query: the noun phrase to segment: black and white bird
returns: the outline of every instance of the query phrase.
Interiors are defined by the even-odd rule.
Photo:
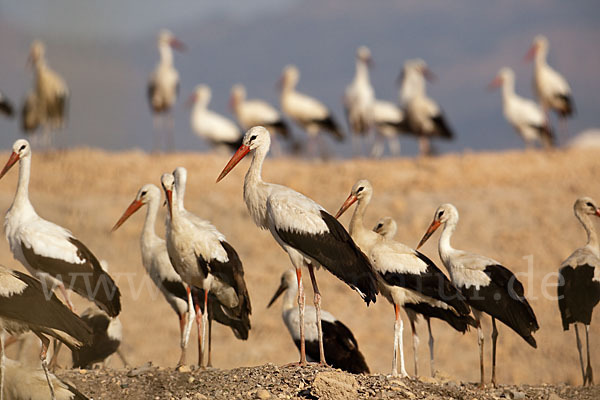
[[[69,308],[74,309],[65,290],[69,289],[90,300],[112,317],[117,316],[121,310],[120,292],[114,281],[102,268],[99,261],[89,249],[66,229],[42,218],[37,214],[29,199],[28,191],[30,178],[32,151],[28,140],[20,139],[13,144],[11,156],[0,173],[0,180],[13,165],[19,162],[19,174],[16,193],[12,204],[5,216],[4,230],[13,256],[25,266],[28,271],[46,284],[51,289],[59,288],[62,293]]]
[[[4,400],[46,400],[52,397],[45,374],[42,369],[34,369],[23,365],[19,362],[8,358],[4,360]],[[48,377],[52,383],[56,400],[89,400],[88,398],[69,383],[60,379],[53,374],[49,372]]]
[[[419,137],[420,151],[422,155],[427,155],[431,153],[430,139],[434,137],[439,137],[445,139],[453,139],[455,136],[444,114],[438,104],[426,94],[426,79],[433,79],[434,76],[423,59],[415,59],[406,61],[402,70],[400,96],[400,103],[409,130]]]
[[[364,215],[373,193],[372,185],[366,180],[359,180],[352,188],[350,194],[337,213],[336,218],[340,217],[353,203],[358,202],[352,217],[349,228],[352,237],[369,258],[370,262],[379,275],[379,289],[383,296],[394,306],[395,312],[394,339],[394,351],[392,365],[392,375],[398,375],[397,354],[400,350],[401,376],[408,376],[405,368],[402,339],[403,323],[399,315],[400,307],[425,316],[442,319],[461,332],[465,332],[468,328],[470,308],[465,302],[463,297],[431,260],[417,251],[403,244],[382,236],[364,226]],[[432,335],[430,343],[433,347]],[[413,340],[416,335],[413,330]],[[431,363],[433,371],[433,358]]]
[[[159,32],[157,43],[160,56],[160,61],[156,66],[149,79],[147,89],[147,96],[152,114],[153,112],[155,135],[158,134],[159,126],[161,121],[160,116],[166,113],[166,119],[164,122],[167,132],[167,145],[172,151],[174,144],[174,136],[173,121],[170,112],[176,101],[179,91],[179,74],[174,65],[172,48],[183,52],[185,48],[183,43],[173,35],[170,31],[164,29]],[[155,149],[158,143],[155,143]],[[157,142],[156,136],[154,141]]]
[[[191,304],[191,290],[193,286],[204,289],[204,310],[208,310],[208,297],[210,293],[214,294],[222,306],[227,309],[227,313],[237,319],[249,318],[251,311],[250,299],[244,279],[244,273],[242,263],[236,251],[226,240],[224,236],[211,224],[180,207],[177,189],[181,185],[172,174],[162,174],[161,183],[166,195],[170,217],[167,221],[166,238],[167,249],[171,263],[188,287],[188,304]],[[197,323],[202,318],[201,328],[199,328],[199,338],[203,338],[200,344],[200,357],[199,364],[203,366],[204,344],[208,322],[208,313],[202,313],[200,306],[196,303],[195,308]]]
[[[583,197],[576,200],[574,207],[574,213],[585,229],[587,236],[586,245],[574,251],[561,265],[557,287],[559,307],[563,328],[566,332],[572,323],[575,328],[576,339],[583,381],[583,385],[593,385],[593,372],[590,360],[589,329],[594,308],[600,301],[600,251],[597,233],[590,216],[600,217],[600,209],[590,197]],[[585,325],[587,360],[587,366],[584,370],[581,341],[579,336],[578,323]]]
[[[31,131],[35,131],[40,125],[43,129],[43,138],[44,144],[48,145],[51,140],[51,133],[56,130],[62,128],[66,123],[68,111],[69,94],[69,90],[64,80],[58,73],[48,66],[45,56],[45,46],[41,41],[36,40],[31,44],[28,62],[33,66],[34,72],[34,83],[32,91],[28,95],[22,111],[23,113],[23,121],[35,120],[37,122],[32,124],[23,126],[26,132]],[[34,115],[27,115],[32,112]]]
[[[375,99],[372,105],[371,116],[376,135],[371,151],[371,157],[380,158],[384,150],[384,140],[388,141],[390,152],[392,156],[398,156],[400,152],[399,134],[404,134],[411,133],[406,120],[404,112],[398,105],[392,102]]]
[[[243,139],[243,143],[224,168],[217,179],[217,183],[226,176],[248,153],[252,153],[252,161],[244,180],[244,201],[257,227],[269,230],[279,245],[287,252],[296,271],[299,289],[298,296],[300,323],[301,356],[300,364],[306,364],[304,344],[304,291],[301,280],[302,266],[308,267],[314,291],[314,301],[317,318],[320,348],[320,362],[325,364],[320,312],[321,297],[314,274],[314,269],[322,266],[359,293],[366,303],[375,302],[378,291],[376,275],[367,258],[361,251],[341,224],[322,207],[311,199],[285,186],[264,182],[261,176],[263,163],[270,148],[270,133],[263,127],[259,126],[249,129]]]
[[[554,145],[554,134],[543,111],[534,101],[521,97],[515,93],[515,78],[514,71],[507,67],[500,69],[496,77],[490,84],[490,88],[502,86],[502,90],[503,112],[506,119],[514,128],[524,141],[527,146],[531,146],[536,142],[541,142],[545,147],[550,147]]]
[[[95,307],[89,307],[80,315],[81,319],[91,327],[93,334],[92,341],[72,351],[73,368],[90,368],[94,363],[102,362],[110,356],[119,350],[119,347],[122,341],[122,325],[118,317],[111,317],[103,311]]]
[[[575,106],[570,86],[564,77],[547,63],[547,59],[549,48],[549,43],[547,38],[542,35],[538,35],[534,39],[531,47],[526,57],[529,60],[534,60],[534,88],[539,101],[546,114],[550,109],[557,113],[560,118],[564,119],[572,116],[575,112]]]
[[[370,372],[364,357],[360,351],[356,340],[349,328],[327,311],[322,310],[322,325],[325,356],[329,364],[334,368],[338,368],[351,373],[357,374]],[[289,269],[282,274],[280,285],[268,305],[269,308],[283,293],[282,318],[296,346],[300,350],[299,326],[300,320],[297,304],[298,285],[294,269]],[[306,355],[309,362],[318,362],[319,358],[318,327],[313,307],[308,306],[305,322]]]
[[[321,139],[320,132],[324,131],[329,133],[332,137],[338,141],[344,140],[344,135],[330,109],[318,100],[305,94],[298,92],[296,89],[300,76],[298,68],[293,65],[288,65],[283,70],[279,83],[281,92],[280,96],[281,110],[304,130],[309,135],[309,145],[313,147],[311,153],[316,154],[315,141],[319,140],[322,153],[325,154],[325,144]]]
[[[453,248],[450,242],[451,237],[456,228],[459,218],[457,208],[451,204],[443,204],[436,210],[433,220],[419,244],[417,248],[421,247],[440,225],[444,225],[438,247],[440,257],[451,277],[452,281],[460,290],[473,310],[478,330],[478,341],[480,353],[480,385],[484,386],[484,372],[483,353],[484,337],[481,325],[481,318],[484,313],[491,316],[492,324],[492,385],[496,385],[495,369],[496,361],[496,343],[498,335],[496,324],[496,318],[505,324],[519,335],[532,347],[537,348],[536,341],[532,334],[540,328],[533,310],[525,297],[524,287],[513,273],[496,260],[480,255]]]
[[[92,341],[92,333],[90,327],[79,317],[71,311],[40,281],[26,274],[0,266],[0,347],[2,354],[0,354],[0,362],[4,363],[6,359],[4,352],[4,340],[5,334],[16,335],[31,331],[41,340],[42,344],[40,355],[41,362],[51,394],[51,399],[56,399],[54,386],[49,374],[46,358],[49,342],[48,335],[64,343],[72,350]],[[4,389],[0,386],[0,392]],[[3,371],[6,366],[2,365]]]
[[[3,92],[0,92],[0,113],[4,115],[9,118],[12,118],[14,114],[14,107],[12,103]]]

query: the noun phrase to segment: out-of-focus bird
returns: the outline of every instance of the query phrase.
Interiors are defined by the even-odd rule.
[[[419,142],[421,155],[429,155],[431,151],[430,139],[434,137],[438,137],[446,139],[453,139],[455,135],[449,125],[440,107],[434,100],[427,96],[426,89],[426,79],[433,79],[434,77],[424,60],[420,59],[413,59],[405,62],[401,73],[400,104],[404,112],[404,115],[408,129],[419,137]]]
[[[310,153],[315,154],[317,150],[315,140],[320,140],[319,133],[323,131],[330,133],[336,140],[342,141],[344,136],[331,111],[319,100],[297,91],[296,87],[300,78],[300,74],[298,68],[293,65],[287,65],[283,70],[279,83],[281,92],[280,97],[281,108],[283,112],[298,124],[308,135],[310,140],[309,144],[312,148]],[[322,155],[326,155],[325,142],[321,141],[319,144]]]
[[[211,100],[212,94],[211,88],[203,84],[197,86],[188,103],[193,105],[190,116],[190,122],[192,129],[197,136],[208,141],[215,146],[226,146],[235,149],[241,144],[242,137],[242,133],[237,125],[229,119],[213,111],[208,109]]]
[[[400,148],[399,135],[405,133],[410,133],[404,112],[399,108],[397,104],[391,102],[376,99],[372,104],[371,115],[376,134],[375,140],[371,152],[372,156],[378,158],[383,154],[384,148],[384,140],[387,139],[391,155],[397,157],[400,153]]]
[[[515,76],[513,70],[507,67],[500,69],[496,77],[490,84],[490,88],[502,86],[503,113],[508,122],[512,125],[525,142],[527,146],[531,146],[537,141],[541,142],[544,146],[549,147],[554,146],[554,135],[542,110],[534,101],[521,97],[515,93]]]
[[[450,239],[456,228],[459,218],[458,210],[451,204],[443,204],[437,208],[433,220],[416,248],[420,248],[435,231],[439,227],[443,224],[443,230],[439,240],[438,248],[440,257],[451,277],[453,283],[457,286],[472,308],[477,325],[480,362],[480,385],[484,387],[484,374],[483,351],[484,337],[481,325],[481,319],[484,313],[491,316],[492,324],[492,385],[496,386],[496,345],[498,334],[496,326],[496,319],[502,322],[518,334],[532,347],[537,348],[536,340],[533,335],[539,328],[536,316],[525,296],[523,285],[512,272],[497,261],[488,257],[456,249],[451,246]]]
[[[600,209],[596,204],[594,200],[588,197],[581,197],[574,203],[574,213],[585,229],[587,236],[586,245],[574,251],[561,265],[557,288],[558,302],[563,328],[566,332],[572,323],[575,328],[576,340],[579,356],[580,365],[583,378],[583,385],[594,385],[593,372],[590,360],[589,329],[594,308],[600,301],[600,251],[597,233],[590,216],[600,217]],[[585,325],[587,366],[584,370],[581,341],[579,336],[578,323]]]
[[[527,54],[526,59],[531,60],[535,60],[533,80],[535,92],[542,107],[546,113],[550,110],[555,111],[561,119],[571,117],[575,111],[575,107],[570,87],[565,78],[547,63],[547,58],[549,47],[548,39],[544,35],[539,35],[534,38],[531,48]]]
[[[160,60],[156,66],[149,79],[147,90],[147,95],[150,107],[153,114],[154,130],[155,128],[154,148],[157,149],[157,145],[159,141],[158,137],[161,122],[160,115],[165,114],[164,124],[167,135],[167,148],[171,151],[174,147],[174,128],[171,110],[176,101],[179,91],[179,75],[174,66],[172,48],[182,51],[186,48],[183,43],[173,35],[170,31],[164,29],[159,32],[157,43],[160,56]]]
[[[8,99],[6,95],[0,91],[0,113],[5,115],[6,117],[11,118],[13,117],[14,113],[14,108],[12,102]]]
[[[359,143],[359,139],[358,135],[367,135],[371,129],[372,123],[372,105],[375,100],[375,93],[370,81],[369,72],[369,68],[372,64],[371,52],[367,46],[361,46],[357,49],[356,56],[356,61],[355,74],[351,83],[346,87],[343,99],[343,102],[350,130],[354,133],[352,141],[353,141],[355,152],[357,152]]]
[[[323,310],[321,315],[322,319],[323,338],[325,355],[329,365],[354,374],[370,372],[363,355],[358,348],[358,343],[349,328],[327,311]],[[300,351],[299,323],[300,323],[297,304],[298,285],[294,270],[290,269],[283,273],[279,287],[269,303],[269,308],[283,293],[282,318],[296,346]],[[308,361],[318,362],[319,356],[318,328],[313,307],[309,306],[305,309],[308,313],[305,322],[306,352]]]
[[[277,134],[288,140],[292,138],[288,123],[284,120],[280,112],[267,102],[259,99],[246,99],[246,90],[244,86],[240,84],[236,84],[231,88],[230,99],[230,106],[244,132],[254,126],[265,126],[269,131]],[[275,153],[281,153],[275,136],[272,137]]]
[[[45,56],[45,46],[41,41],[36,40],[31,44],[28,62],[33,65],[34,73],[34,81],[33,90],[28,94],[22,109],[22,127],[26,133],[36,131],[39,126],[43,127],[42,138],[43,144],[47,146],[51,143],[51,135],[53,131],[63,128],[66,122],[68,112],[69,90],[64,80],[58,73],[48,66]]]

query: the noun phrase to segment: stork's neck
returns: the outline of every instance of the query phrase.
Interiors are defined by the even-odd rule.
[[[599,245],[597,233],[592,221],[589,216],[590,215],[578,213],[579,214],[575,214],[582,224],[586,232],[587,236],[587,240],[586,247],[590,248],[596,255],[600,255],[599,252]]]
[[[143,227],[141,239],[142,243],[149,243],[153,239],[158,238],[155,231],[155,224],[159,208],[160,198],[152,198],[147,205],[147,209],[146,216]]]
[[[355,77],[354,79],[356,82],[361,81],[366,83],[370,83],[369,70],[367,65],[366,62],[360,59],[357,59],[356,64]]]
[[[246,187],[257,187],[264,183],[261,176],[263,164],[269,149],[268,146],[259,146],[254,150],[254,154],[252,159],[251,164],[246,174],[244,184],[244,189],[246,192]]]
[[[184,204],[184,199],[186,187],[186,178],[180,175],[178,181],[176,185],[175,190],[177,194],[176,201],[177,206],[179,210],[183,210],[185,209]]]
[[[159,46],[159,50],[161,62],[162,65],[167,66],[172,66],[173,64],[173,54],[171,48],[168,44],[164,43],[165,44],[161,43]]]
[[[504,77],[502,87],[503,103],[506,108],[507,103],[512,100],[515,96],[515,85],[514,78]]]
[[[297,308],[298,286],[296,281],[293,282],[285,292],[284,294],[282,308],[282,313],[285,314],[288,310]]]
[[[381,238],[381,236],[375,232],[366,228],[364,224],[364,216],[372,195],[368,195],[358,201],[349,225],[349,230],[350,234],[361,250],[367,253]]]
[[[449,267],[448,263],[449,257],[455,250],[451,244],[451,238],[456,228],[458,220],[454,218],[450,218],[444,225],[439,241],[438,246],[438,250],[440,257],[447,268]]]
[[[30,176],[31,160],[31,156],[27,156],[20,159],[19,175],[16,193],[14,198],[12,207],[10,208],[17,207],[19,208],[24,207],[28,207],[33,209],[29,199],[28,191]]]
[[[425,81],[422,76],[413,71],[409,71],[405,77],[401,90],[401,101],[404,105],[410,101],[414,98],[418,96],[424,96],[425,92]]]
[[[545,46],[541,46],[537,48],[535,55],[535,63],[537,67],[546,66],[547,66],[547,58],[548,50]]]

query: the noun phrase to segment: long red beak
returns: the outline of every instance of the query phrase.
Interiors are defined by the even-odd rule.
[[[186,46],[183,42],[176,38],[173,38],[169,43],[171,47],[179,51],[186,51],[187,47]]]
[[[357,201],[357,197],[353,194],[350,194],[338,211],[335,216],[336,219],[338,219],[352,204]]]
[[[281,285],[280,285],[268,304],[267,307],[268,308],[279,298],[281,294],[283,294],[287,288],[287,287],[283,281]]]
[[[110,232],[113,232],[119,228],[124,222],[140,208],[141,208],[143,204],[142,202],[138,200],[134,200],[125,211],[121,217],[113,227]]]
[[[241,145],[224,168],[218,177],[216,181],[217,183],[225,177],[250,151],[250,147],[245,145]]]
[[[534,45],[532,45],[526,54],[524,58],[525,61],[528,62],[532,61],[535,57],[537,51],[537,47],[534,43]]]
[[[20,159],[19,155],[15,152],[14,153],[13,151],[4,167],[0,173],[0,179],[4,176],[13,165]]]
[[[424,67],[422,71],[423,75],[426,79],[427,81],[432,82],[436,81],[437,79],[436,75],[429,69],[426,67]]]
[[[417,251],[424,244],[435,231],[441,224],[441,222],[437,220],[433,220],[423,237],[419,243],[417,247]]]
[[[169,211],[170,216],[172,217],[172,190],[166,190],[166,199]]]
[[[595,215],[599,217],[600,217],[600,208],[596,209]]]
[[[487,89],[491,91],[501,86],[502,84],[502,80],[500,76],[496,76],[493,81],[488,84]]]

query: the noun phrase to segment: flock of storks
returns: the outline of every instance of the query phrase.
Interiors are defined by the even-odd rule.
[[[380,294],[395,307],[393,375],[408,376],[404,363],[400,309],[404,307],[410,322],[417,375],[416,349],[418,341],[415,326],[419,314],[428,323],[431,374],[434,370],[434,341],[429,319],[438,318],[464,334],[470,327],[477,328],[480,359],[480,385],[485,385],[481,318],[486,314],[492,318],[492,382],[495,386],[497,320],[507,325],[533,347],[537,346],[533,335],[540,327],[517,277],[497,260],[453,248],[449,242],[458,222],[458,210],[451,204],[440,205],[416,250],[395,240],[396,222],[389,217],[382,218],[372,230],[364,225],[363,218],[374,191],[370,181],[358,180],[335,216],[309,198],[285,186],[264,182],[260,173],[273,139],[270,130],[287,136],[290,130],[278,111],[264,102],[246,100],[243,85],[232,88],[232,106],[246,134],[235,136],[225,126],[240,131],[235,124],[206,109],[211,95],[209,87],[200,85],[190,100],[197,104],[191,120],[195,130],[216,143],[232,144],[238,149],[218,177],[219,182],[249,153],[253,157],[244,181],[244,201],[256,226],[267,230],[288,255],[294,269],[282,273],[281,284],[268,306],[284,293],[282,317],[300,352],[300,365],[313,360],[355,373],[370,372],[351,331],[331,314],[321,309],[321,294],[313,271],[321,266],[357,292],[368,305]],[[50,336],[56,340],[52,366],[62,342],[73,351],[74,366],[87,367],[116,352],[120,342],[120,291],[103,264],[69,231],[38,216],[28,197],[32,150],[28,140],[18,139],[0,175],[0,179],[19,162],[19,177],[15,198],[5,217],[5,232],[11,251],[32,276],[0,266],[0,326],[2,330],[2,371],[7,371],[15,365],[4,357],[5,334],[18,335],[30,330],[40,338],[43,375],[53,400],[64,389],[77,398],[86,397],[50,374],[46,360]],[[252,309],[241,260],[235,249],[211,223],[185,210],[184,200],[187,171],[181,167],[162,175],[160,180],[168,208],[165,240],[154,232],[162,191],[154,184],[143,185],[112,231],[118,228],[143,205],[148,206],[141,238],[142,261],[146,270],[179,318],[181,355],[177,365],[185,365],[188,339],[195,320],[198,331],[199,365],[211,365],[211,325],[213,320],[230,327],[238,339],[248,339]],[[425,78],[431,74],[422,60],[407,60],[402,73],[401,106],[376,100],[368,76],[370,53],[366,47],[358,48],[356,74],[343,99],[349,124],[354,133],[366,133],[374,127],[381,135],[391,137],[406,131],[418,135],[423,153],[430,152],[429,138],[453,136],[437,104],[425,94]],[[593,308],[600,300],[600,253],[598,239],[591,217],[600,215],[600,209],[593,200],[584,196],[576,201],[573,210],[588,234],[587,244],[573,253],[561,266],[558,290],[563,329],[575,328],[584,384],[593,384],[588,332]],[[542,108],[514,95],[514,74],[504,67],[493,84],[503,84],[504,113],[527,142],[553,143],[546,112],[552,108],[563,118],[573,113],[573,104],[567,82],[546,64],[547,40],[537,36],[530,54],[536,58],[535,81]],[[30,54],[37,80],[22,109],[22,124],[27,131],[43,127],[46,134],[64,124],[69,92],[62,78],[46,65],[42,43],[35,41]],[[281,109],[315,139],[323,129],[341,139],[344,135],[327,108],[318,101],[294,90],[300,75],[294,66],[285,67],[281,81]],[[151,78],[148,90],[149,103],[156,114],[168,113],[176,100],[178,80],[170,47],[184,47],[170,32],[162,31],[158,38],[161,60]],[[440,226],[439,253],[450,279],[419,249]],[[68,289],[88,299],[97,306],[79,316],[74,313]],[[302,268],[307,267],[314,293],[314,307],[305,307]],[[588,363],[585,368],[577,323],[585,324]],[[356,202],[348,231],[337,219]],[[2,395],[14,384],[8,373],[2,373]],[[13,108],[0,93],[0,108],[11,115]],[[223,140],[214,135],[221,129],[228,136]],[[58,288],[66,305],[52,291]]]

